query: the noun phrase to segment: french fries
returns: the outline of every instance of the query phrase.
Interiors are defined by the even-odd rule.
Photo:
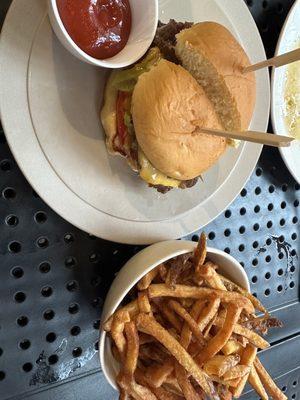
[[[103,325],[103,329],[108,332],[112,340],[112,354],[121,366],[120,372],[116,379],[120,392],[120,400],[203,400],[207,398],[225,400],[240,397],[248,381],[263,400],[267,400],[269,396],[277,400],[283,400],[287,397],[280,391],[257,358],[257,350],[267,348],[270,344],[254,330],[265,334],[270,327],[282,326],[280,321],[271,318],[259,301],[243,289],[218,273],[218,266],[207,260],[206,238],[203,234],[194,253],[179,256],[160,265],[145,275],[137,285],[134,300],[120,307]],[[255,310],[263,311],[265,316],[256,317]]]

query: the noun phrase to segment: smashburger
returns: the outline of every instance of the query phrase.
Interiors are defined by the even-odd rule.
[[[253,73],[242,75],[243,68],[250,64],[248,57],[240,45],[226,28],[216,23],[206,22],[193,25],[188,23],[177,23],[172,20],[168,24],[159,26],[153,46],[142,60],[129,69],[114,70],[107,81],[101,113],[101,120],[106,136],[107,149],[110,153],[124,156],[130,166],[149,185],[162,192],[175,188],[187,188],[193,186],[202,173],[214,165],[226,150],[227,145],[238,145],[235,142],[201,132],[201,127],[214,129],[237,130],[246,130],[250,123],[255,103],[255,77]]]

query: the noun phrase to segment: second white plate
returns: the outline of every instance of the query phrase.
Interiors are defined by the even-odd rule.
[[[149,188],[133,174],[122,159],[109,156],[106,151],[99,113],[107,71],[90,66],[77,60],[62,47],[51,30],[47,15],[46,0],[14,0],[2,31],[0,50],[1,57],[0,66],[1,81],[0,100],[1,118],[10,147],[23,173],[39,195],[59,214],[76,226],[99,237],[125,243],[143,244],[181,237],[207,224],[224,210],[239,193],[255,166],[261,151],[261,145],[245,143],[237,150],[229,149],[219,162],[203,176],[204,180],[191,189],[182,191],[174,190],[164,196]],[[188,0],[183,9],[181,0],[161,0],[160,5],[160,19],[167,22],[171,17],[179,21],[193,21],[212,20],[224,24],[235,34],[249,55],[252,63],[265,58],[263,46],[255,24],[243,0]],[[267,71],[258,71],[257,76],[257,102],[251,128],[258,130],[266,130],[269,111],[269,84]]]

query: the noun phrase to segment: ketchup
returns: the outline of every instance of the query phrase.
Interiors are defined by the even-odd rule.
[[[99,59],[104,59],[112,57],[121,51],[125,46],[128,40],[131,29],[131,12],[129,0],[57,0],[58,10],[62,21],[68,33],[73,40],[84,52],[93,57]]]

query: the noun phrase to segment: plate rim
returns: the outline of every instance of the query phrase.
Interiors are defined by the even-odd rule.
[[[277,72],[275,67],[273,67],[271,77],[271,120],[274,132],[277,135],[286,133],[288,137],[287,131],[278,133],[278,121],[277,116],[275,110],[276,110],[275,101],[276,101],[275,90],[276,85],[275,81]],[[296,0],[289,11],[287,15],[282,28],[280,32],[279,37],[277,42],[274,56],[277,56],[279,54],[283,40],[287,30],[290,19],[295,11],[296,7],[300,7],[300,0]],[[292,169],[289,159],[286,153],[290,148],[281,148],[280,146],[279,151],[284,162],[288,170],[294,179],[300,184],[300,174],[298,175],[296,174],[294,169]]]
[[[44,179],[29,169],[39,161],[30,160],[31,166],[27,168],[24,162],[24,156],[20,153],[20,149],[15,149],[16,135],[13,131],[14,122],[9,121],[9,113],[6,111],[8,100],[4,101],[5,94],[10,93],[6,79],[2,79],[0,95],[0,115],[9,146],[23,174],[43,200],[56,212],[73,225],[96,236],[117,242],[131,244],[147,244],[163,240],[173,239],[187,235],[208,224],[225,210],[238,195],[254,170],[261,152],[262,146],[254,144],[245,144],[236,166],[241,159],[243,152],[247,151],[250,156],[244,159],[244,167],[248,172],[236,172],[236,167],[225,182],[207,202],[211,205],[204,204],[200,205],[183,216],[160,222],[151,222],[123,221],[115,217],[97,211],[97,224],[90,214],[90,222],[86,222],[91,211],[84,209],[92,207],[85,203],[71,192],[62,181],[58,182],[59,177],[44,156],[43,164],[47,167],[49,174],[49,186],[56,179],[56,183],[51,189],[61,186],[66,202],[70,201],[77,211],[73,211],[69,205],[62,204],[61,196],[53,196]],[[245,18],[247,28],[243,27],[243,35],[241,27],[237,31],[240,35],[245,36],[246,32],[251,38],[253,47],[255,41],[256,52],[252,54],[253,58],[258,57],[265,58],[265,51],[256,25],[245,3],[241,0],[222,0],[222,10],[231,8],[231,12],[226,16],[234,26],[233,20],[238,21]],[[29,3],[34,7],[41,7],[46,9],[46,1],[42,2],[38,0],[14,0],[8,12],[2,31],[0,42],[0,53],[3,54],[5,47],[5,40],[14,17],[25,4],[28,8]],[[266,73],[261,79],[266,103],[266,116],[261,118],[260,124],[266,130],[268,122],[270,83]],[[5,57],[1,57],[0,64],[0,75],[5,72]],[[236,188],[235,192],[230,190],[232,180]],[[82,211],[86,217],[77,216]],[[202,212],[201,218],[194,218]],[[249,35],[249,29],[253,30],[252,35]]]

